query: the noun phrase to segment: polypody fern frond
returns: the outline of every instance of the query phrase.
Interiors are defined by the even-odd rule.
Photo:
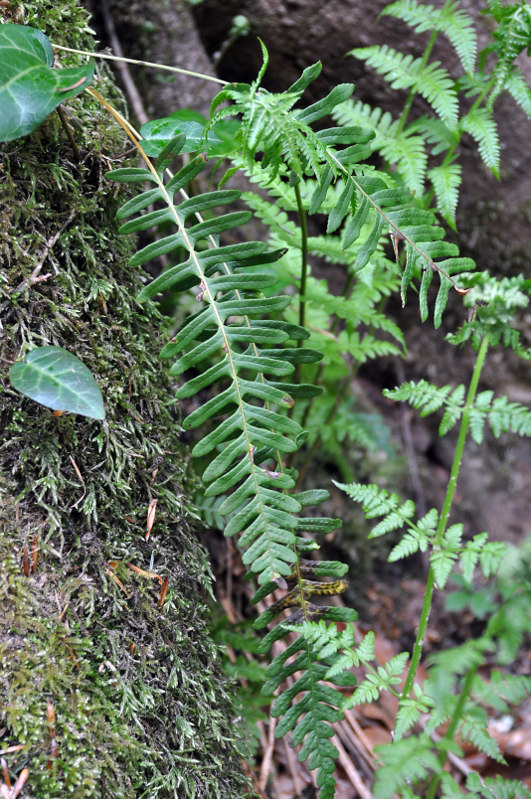
[[[137,232],[161,222],[173,221],[178,230],[141,249],[132,259],[136,265],[163,253],[178,261],[143,289],[139,297],[144,300],[166,289],[181,290],[199,285],[198,301],[203,307],[187,321],[174,339],[161,350],[164,359],[178,356],[170,370],[176,376],[203,364],[207,357],[212,365],[184,383],[177,393],[179,398],[190,397],[218,382],[223,389],[184,419],[184,427],[189,429],[222,416],[222,421],[194,447],[196,455],[212,455],[203,479],[210,484],[206,494],[214,497],[233,489],[219,510],[224,515],[231,516],[226,535],[244,532],[240,543],[248,548],[243,558],[262,584],[291,573],[296,556],[295,544],[300,502],[283,492],[293,485],[292,477],[267,467],[267,461],[277,462],[278,454],[294,451],[300,426],[272,408],[292,404],[291,396],[276,381],[294,371],[293,361],[303,356],[301,348],[278,347],[294,335],[294,327],[281,322],[261,321],[259,317],[285,307],[290,298],[260,296],[260,288],[270,286],[276,278],[265,270],[247,276],[244,269],[274,261],[280,253],[266,253],[267,245],[255,241],[212,247],[213,238],[248,219],[249,212],[232,212],[198,223],[195,214],[235,200],[240,193],[230,190],[211,192],[174,203],[172,197],[203,169],[204,161],[198,156],[164,184],[161,171],[145,169],[116,170],[109,176],[123,182],[152,182],[156,186],[125,204],[119,213],[120,218],[134,217],[120,228],[123,233]],[[144,214],[145,205],[163,201],[165,208]],[[307,337],[302,329],[296,332],[298,339]]]

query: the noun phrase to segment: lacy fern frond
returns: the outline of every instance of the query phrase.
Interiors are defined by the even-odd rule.
[[[387,46],[383,45],[352,49],[349,54],[364,61],[387,80],[393,89],[412,89],[423,97],[430,104],[437,115],[452,130],[456,129],[458,116],[458,103],[453,80],[445,69],[440,66],[440,62],[433,62],[425,66],[420,58],[415,59],[411,54],[405,55]]]
[[[517,103],[524,111],[528,117],[531,117],[531,89],[525,80],[524,76],[517,67],[513,67],[513,69],[505,82],[505,88]]]
[[[466,785],[467,789],[473,791],[476,795],[485,799],[531,799],[531,793],[520,780],[508,780],[499,775],[494,778],[488,777],[482,778],[476,772],[472,772],[467,776]]]
[[[488,107],[490,111],[496,99],[503,90],[512,69],[512,64],[519,54],[526,49],[530,53],[531,31],[531,6],[525,3],[518,3],[505,5],[489,3],[489,11],[500,26],[493,33],[493,43],[485,50],[485,54],[493,51],[497,54],[497,61],[493,74],[495,81],[488,99]]]
[[[433,413],[444,407],[445,411],[440,430],[441,435],[449,431],[460,419],[464,402],[464,386],[461,385],[452,390],[451,386],[438,387],[425,380],[404,382],[400,387],[390,390],[384,390],[384,394],[387,398],[399,401],[406,401],[414,408],[421,411],[420,416],[424,417]]]
[[[484,108],[471,109],[472,110],[461,119],[459,125],[462,130],[470,134],[476,142],[482,159],[487,167],[492,171],[495,176],[499,178],[500,156],[500,149],[499,140],[496,123],[490,111]]]
[[[447,3],[441,8],[436,8],[429,4],[420,3],[415,0],[399,0],[385,7],[382,14],[389,15],[402,20],[412,27],[418,34],[431,30],[443,33],[449,40],[456,51],[465,72],[472,73],[474,69],[477,50],[477,41],[473,21],[469,15],[458,7],[458,3]]]
[[[376,773],[376,778],[373,788],[373,799],[390,799],[401,789],[403,785],[425,779],[432,772],[439,773],[441,769],[437,756],[433,750],[432,742],[426,734],[418,736],[413,736],[388,744],[379,746],[376,750],[381,763]]]
[[[456,163],[448,164],[442,164],[430,169],[427,174],[433,186],[437,202],[437,206],[446,222],[455,230],[456,228],[456,211],[459,198],[459,189],[462,179],[462,172],[460,164]]]
[[[380,488],[374,484],[368,485],[357,483],[346,484],[336,483],[337,487],[344,491],[354,500],[361,503],[365,517],[369,519],[380,516],[384,517],[371,532],[370,537],[375,537],[400,528],[406,524],[410,524],[415,511],[415,504],[411,500],[401,503],[397,495]]]

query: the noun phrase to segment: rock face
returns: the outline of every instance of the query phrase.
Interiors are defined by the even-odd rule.
[[[84,95],[64,108],[82,159],[78,162],[56,113],[31,136],[3,146],[0,209],[0,352],[2,388],[0,410],[0,747],[6,754],[12,782],[23,767],[29,768],[28,794],[37,799],[76,797],[189,797],[241,796],[245,794],[230,691],[207,627],[211,575],[206,556],[196,538],[187,505],[191,485],[185,481],[186,457],[178,440],[180,428],[167,408],[173,389],[158,357],[167,324],[152,304],[141,305],[134,299],[141,285],[139,270],[128,265],[132,244],[117,234],[113,216],[124,198],[103,175],[127,147],[121,134],[91,97]],[[107,414],[104,423],[69,415],[59,417],[9,388],[7,369],[29,349],[45,344],[60,345],[81,358],[93,373],[103,393]],[[57,5],[36,0],[25,22],[44,31],[54,43],[93,50],[86,12],[72,0]],[[98,88],[116,105],[124,104],[104,69]],[[159,501],[150,540],[145,540],[147,510],[152,500]],[[12,21],[3,4],[3,21]],[[165,578],[169,591],[161,596]],[[63,66],[73,61],[61,56]]]
[[[250,23],[250,34],[236,41],[226,52],[219,65],[219,75],[226,80],[252,81],[261,65],[261,51],[256,37],[262,38],[269,51],[271,60],[262,85],[271,90],[283,90],[298,77],[302,69],[319,59],[323,64],[322,74],[307,93],[314,100],[339,82],[355,82],[355,97],[391,112],[396,118],[400,115],[406,93],[394,91],[371,69],[345,53],[356,47],[384,44],[417,57],[423,54],[428,34],[415,35],[410,27],[390,17],[377,17],[388,2],[379,0],[369,3],[358,0],[242,0],[203,0],[194,9],[195,18],[208,54],[218,51],[226,38],[235,14],[246,15]],[[530,122],[509,96],[501,95],[495,106],[502,147],[502,166],[500,183],[484,168],[473,141],[465,136],[461,146],[464,174],[458,225],[461,244],[482,266],[498,273],[518,273],[527,264],[531,241],[531,229],[528,218],[531,189],[531,152],[528,146]],[[467,0],[460,5],[475,19],[480,49],[488,43],[490,36],[487,19],[480,12],[479,4]],[[444,36],[439,36],[432,56],[453,72],[457,67],[456,54]],[[524,55],[519,63],[531,83],[531,65]],[[422,101],[418,101],[412,112],[423,113]]]

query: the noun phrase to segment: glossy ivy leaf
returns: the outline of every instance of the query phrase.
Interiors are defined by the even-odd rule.
[[[47,37],[39,31],[31,27],[12,24],[1,24],[0,29],[0,105],[2,112],[0,119],[0,141],[10,141],[33,132],[58,105],[81,92],[90,84],[94,69],[93,63],[76,68],[60,69],[52,69],[54,55],[52,47]]]
[[[185,134],[186,140],[180,152],[195,152],[199,150],[206,151],[209,157],[223,157],[234,149],[233,139],[240,126],[236,120],[226,120],[217,124],[205,134],[206,119],[199,113],[189,109],[183,109],[172,113],[167,117],[150,121],[142,126],[140,132],[144,140],[142,146],[147,155],[151,157],[157,157],[170,140],[180,133]]]
[[[76,356],[57,346],[43,346],[33,350],[27,355],[26,362],[20,362],[13,365],[9,375],[11,384],[17,391],[41,404],[54,410],[70,412],[100,420],[105,417],[102,395],[90,371]]]

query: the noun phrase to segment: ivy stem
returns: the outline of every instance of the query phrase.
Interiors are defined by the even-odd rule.
[[[67,119],[64,110],[60,104],[56,109],[58,113],[61,123],[66,133],[70,143],[76,159],[78,163],[82,163],[82,157]]]
[[[434,550],[441,547],[457,484],[458,477],[463,457],[464,448],[481,372],[483,367],[489,344],[489,337],[485,333],[479,348],[462,416],[457,443],[452,466],[445,497],[434,542]],[[401,697],[401,702],[409,697],[415,678],[422,653],[431,607],[436,580],[433,565],[430,565],[418,630],[412,654],[410,665]]]
[[[450,742],[454,740],[458,726],[462,718],[465,706],[472,688],[478,667],[476,666],[470,669],[466,676],[450,722],[446,732],[442,740]],[[435,799],[436,793],[440,779],[440,774],[433,774],[425,799]],[[442,769],[446,760],[446,752],[444,751],[439,754],[439,762]]]

